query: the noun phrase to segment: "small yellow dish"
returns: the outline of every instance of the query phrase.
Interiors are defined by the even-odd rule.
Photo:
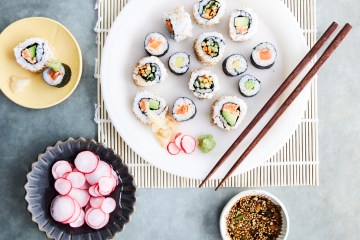
[[[74,36],[61,24],[51,19],[39,17],[32,17],[19,20],[8,26],[0,35],[0,44],[1,48],[0,55],[0,90],[11,100],[17,104],[27,108],[38,109],[48,108],[60,103],[69,97],[76,88],[81,78],[82,70],[82,56],[80,48]],[[33,73],[22,68],[16,61],[13,50],[18,44],[31,37],[39,37],[48,40],[53,48],[55,59],[70,66],[72,72],[72,76],[70,82],[65,87],[61,88],[52,87],[46,84],[42,77],[42,73]],[[14,93],[10,85],[12,76],[16,76],[20,78],[26,78],[31,80],[29,85],[21,92]]]

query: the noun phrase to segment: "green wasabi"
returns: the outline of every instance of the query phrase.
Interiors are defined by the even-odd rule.
[[[199,144],[198,145],[199,148],[202,152],[207,153],[214,149],[216,145],[216,144],[215,140],[213,136],[209,134],[205,135],[201,135],[198,139]]]

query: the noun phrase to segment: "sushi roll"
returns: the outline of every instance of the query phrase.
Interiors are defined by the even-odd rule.
[[[42,73],[42,77],[45,82],[49,85],[54,87],[61,88],[65,86],[70,82],[72,74],[70,67],[66,64],[54,61],[54,62],[49,63]]]
[[[233,54],[224,60],[223,65],[223,70],[226,75],[233,77],[237,76],[243,73],[247,70],[248,66],[247,59],[246,61],[245,57],[239,54]]]
[[[254,36],[257,31],[258,27],[258,22],[257,15],[249,8],[245,8],[243,9],[239,9],[232,12],[230,17],[229,24],[229,30],[230,36],[234,42],[235,41],[240,42],[248,40]]]
[[[192,72],[189,83],[189,88],[190,90],[197,98],[202,99],[211,99],[214,95],[220,88],[220,86],[218,78],[215,74],[209,71],[205,70],[196,70]]]
[[[229,131],[237,128],[245,117],[247,112],[247,106],[245,102],[239,98],[230,96],[225,96],[220,98],[213,104],[212,109],[212,115],[213,123],[221,129]]]
[[[144,44],[145,49],[148,54],[153,56],[160,57],[164,56],[168,51],[169,49],[169,44],[167,40],[163,34],[157,32],[153,32],[151,33],[150,33],[146,36]]]
[[[224,0],[200,0],[194,5],[193,10],[193,14],[196,21],[199,25],[209,27],[218,24],[223,17],[225,12],[226,5]]]
[[[168,62],[169,68],[171,72],[177,75],[182,75],[186,73],[189,69],[190,65],[190,55],[189,55],[185,52],[177,52],[170,57]]]
[[[152,123],[148,116],[148,112],[150,111],[154,114],[160,117],[165,119],[166,114],[168,111],[168,107],[166,102],[163,98],[158,96],[151,92],[147,91],[141,91],[143,92],[138,92],[134,100],[133,105],[133,111],[138,119],[144,124],[148,124]]]
[[[247,97],[251,97],[256,95],[260,92],[261,88],[261,83],[258,79],[251,75],[247,74],[243,76],[242,76],[239,82],[239,90],[242,96]]]
[[[151,86],[155,85],[163,81],[167,78],[167,71],[162,63],[159,58],[152,56],[150,57],[146,57],[140,60],[135,67],[133,71],[133,78],[136,85],[144,87]]]
[[[175,102],[173,106],[172,113],[173,116],[176,121],[181,122],[189,120],[193,118],[196,114],[196,106],[192,100],[188,98],[184,97],[179,97]]]
[[[186,12],[184,6],[180,6],[175,9],[175,10],[165,13],[163,18],[170,34],[171,38],[178,42],[182,41],[193,35],[192,32],[193,27],[190,14]]]
[[[275,48],[271,43],[267,42],[262,42],[264,43],[261,43],[255,47],[254,48],[251,55],[251,62],[256,68],[261,69],[268,69],[272,67],[275,63],[277,55],[276,49]]]
[[[210,66],[217,64],[223,56],[223,55],[225,51],[225,43],[223,35],[219,33],[213,32],[207,32],[209,33],[204,33],[200,35],[196,41],[195,40],[194,47],[195,53],[198,60],[207,65]]]
[[[40,38],[30,38],[21,43],[14,48],[14,53],[17,63],[23,68],[32,72],[41,72],[52,59],[53,57],[53,53],[50,45],[48,41],[44,39]]]

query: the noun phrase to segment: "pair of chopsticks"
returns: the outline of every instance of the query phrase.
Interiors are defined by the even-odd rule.
[[[347,23],[337,35],[314,65],[290,95],[281,106],[275,114],[235,163],[215,189],[218,190],[221,186],[231,175],[261,140],[267,133],[280,117],[297,97],[307,85],[344,39],[352,28],[352,26]],[[311,61],[324,45],[329,38],[331,37],[338,27],[338,23],[333,22],[327,30],[286,79],[264,106],[230,147],[216,164],[203,181],[199,187],[202,187],[205,183],[219,168],[226,160],[229,156],[267,112],[274,104],[294,80],[299,76],[301,72]]]

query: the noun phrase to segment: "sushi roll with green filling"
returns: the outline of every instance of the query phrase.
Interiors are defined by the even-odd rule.
[[[182,41],[193,35],[192,31],[193,27],[190,14],[186,12],[184,6],[180,6],[175,9],[175,10],[165,13],[163,18],[165,22],[167,28],[170,34],[171,38],[178,42]]]
[[[133,111],[138,119],[143,123],[148,124],[152,123],[151,122],[150,118],[148,116],[148,112],[150,111],[161,118],[165,118],[166,114],[168,111],[168,107],[166,101],[161,97],[160,97],[153,93],[148,91],[144,91],[142,92],[138,92],[134,100],[133,105]]]
[[[146,52],[150,55],[159,57],[163,56],[168,52],[169,46],[168,42],[164,35],[160,33],[156,32],[152,32],[147,35],[145,39],[144,45]]]
[[[140,60],[135,67],[133,71],[133,78],[136,85],[144,87],[151,86],[155,85],[163,81],[167,78],[167,71],[165,67],[159,58],[152,56],[150,57],[146,57]]]
[[[32,72],[41,72],[46,66],[53,58],[53,53],[50,45],[48,41],[44,39],[40,38],[30,38],[21,43],[14,48],[14,53],[17,63],[23,68]]]
[[[242,76],[239,82],[239,90],[242,96],[247,97],[251,97],[256,95],[260,92],[261,88],[261,84],[259,80],[253,76],[248,74]]]
[[[230,37],[231,37],[233,41],[241,42],[246,41],[253,37],[257,31],[258,27],[258,22],[257,15],[249,8],[245,8],[243,9],[239,9],[232,12],[230,17],[229,24],[229,29]]]
[[[229,131],[237,128],[241,123],[245,117],[247,112],[247,106],[245,102],[239,98],[235,97],[228,96],[224,96],[219,99],[213,104],[212,111],[212,115],[213,123],[221,129]]]
[[[168,63],[170,71],[176,75],[182,75],[186,73],[189,69],[190,65],[190,55],[189,55],[185,52],[177,52],[170,57]]]
[[[211,66],[217,64],[223,56],[223,55],[225,51],[225,41],[223,35],[219,33],[213,32],[207,32],[209,33],[204,33],[199,36],[196,40],[194,44],[194,49],[197,59],[203,63],[209,66]]]
[[[234,77],[239,75],[243,73],[247,70],[248,66],[247,61],[244,56],[243,56],[239,54],[233,54],[224,60],[223,65],[223,69],[224,73],[228,76]]]
[[[192,100],[188,98],[184,97],[179,97],[175,102],[173,106],[172,113],[173,116],[176,121],[181,122],[189,120],[193,118],[196,114],[196,106]]]
[[[214,95],[220,88],[220,86],[218,78],[215,74],[209,71],[205,70],[196,70],[192,72],[189,83],[188,85],[190,90],[197,98],[202,99],[211,99]]]
[[[68,65],[56,61],[52,61],[54,62],[49,63],[42,73],[42,77],[45,82],[49,85],[54,87],[61,88],[65,86],[70,82],[72,74],[71,69]]]
[[[254,48],[251,55],[251,62],[256,68],[261,69],[268,69],[272,67],[275,63],[277,55],[276,48],[271,43],[267,42],[262,42],[264,43],[261,43],[255,47]]]
[[[194,5],[193,10],[193,14],[196,21],[199,25],[208,27],[211,26],[218,24],[223,17],[225,12],[226,5],[224,0],[200,0]]]

